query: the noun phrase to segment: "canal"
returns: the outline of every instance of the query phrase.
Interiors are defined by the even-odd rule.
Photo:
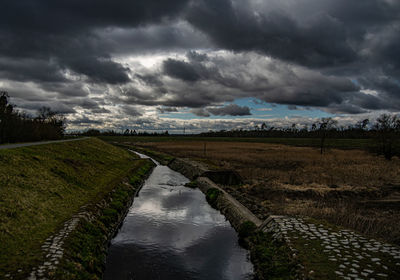
[[[121,228],[111,242],[107,259],[104,279],[175,279],[252,279],[253,267],[249,259],[247,251],[239,246],[237,234],[222,214],[209,206],[203,193],[197,189],[191,189],[183,186],[190,181],[181,174],[174,171],[168,167],[159,165],[156,161],[157,165],[135,199]]]

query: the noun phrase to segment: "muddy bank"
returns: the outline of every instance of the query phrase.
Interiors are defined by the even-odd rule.
[[[130,175],[119,182],[116,182],[116,187],[96,204],[88,205],[82,207],[78,214],[74,215],[71,219],[65,223],[63,228],[54,235],[48,238],[42,248],[46,255],[46,257],[42,264],[35,268],[28,279],[101,279],[104,270],[104,266],[108,245],[110,241],[117,231],[119,227],[134,199],[135,195],[144,181],[151,172],[154,166],[153,161],[141,159],[142,164],[139,168],[132,171]]]

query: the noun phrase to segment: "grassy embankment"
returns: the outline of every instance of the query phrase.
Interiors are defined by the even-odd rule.
[[[124,217],[125,211],[129,209],[134,195],[154,165],[150,160],[147,160],[135,170],[135,172],[129,176],[127,182],[121,182],[105,200],[105,204],[99,209],[93,209],[96,214],[95,218],[91,220],[81,220],[77,228],[68,238],[65,244],[64,257],[57,269],[51,276],[55,279],[73,280],[80,279],[101,279],[103,273],[109,239],[112,237]]]
[[[84,139],[86,140],[28,147],[0,151],[0,278],[9,273],[21,279],[29,274],[31,269],[43,260],[43,253],[40,248],[44,241],[61,227],[66,220],[79,210],[81,206],[98,202],[111,191],[117,187],[123,178],[138,171],[146,161],[136,159],[131,153],[108,144],[98,139]],[[131,180],[135,181],[131,176]]]
[[[398,200],[400,189],[400,160],[396,156],[390,162],[380,156],[358,149],[328,149],[322,156],[317,147],[298,147],[266,143],[230,142],[215,141],[209,142],[189,140],[171,141],[167,137],[149,138],[142,142],[138,137],[118,137],[112,140],[127,143],[131,141],[146,148],[167,153],[173,156],[190,158],[204,162],[222,169],[234,169],[243,177],[245,185],[225,188],[262,219],[271,214],[306,215],[359,231],[373,237],[400,244],[400,212],[398,207],[387,207],[385,203],[372,203],[371,200]],[[357,140],[348,140],[355,145]],[[206,154],[204,154],[204,143],[206,143]],[[286,139],[290,141],[296,141],[301,139]],[[236,139],[246,141],[250,139]]]

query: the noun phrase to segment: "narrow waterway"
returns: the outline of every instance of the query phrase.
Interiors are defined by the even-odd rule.
[[[104,279],[175,279],[251,279],[253,267],[248,257],[248,252],[239,246],[236,232],[219,212],[209,206],[200,190],[183,187],[190,180],[166,166],[157,165],[136,198],[127,215],[119,232],[111,243],[107,259]]]

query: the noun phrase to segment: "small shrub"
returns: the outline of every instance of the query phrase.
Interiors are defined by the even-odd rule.
[[[118,217],[118,213],[116,210],[109,208],[107,208],[103,210],[103,214],[100,218],[100,220],[104,225],[108,226],[112,224],[116,219]]]
[[[244,221],[240,226],[238,231],[239,237],[242,240],[248,237],[249,237],[254,234],[257,229],[257,227],[253,222],[249,221]]]
[[[289,258],[290,252],[286,245],[284,243],[275,241],[271,235],[271,234],[260,231],[254,231],[252,235],[248,236],[252,245],[251,255],[251,259],[253,263],[257,268],[261,275],[260,275],[262,279],[296,279],[296,262]]]
[[[185,187],[193,188],[197,188],[198,186],[198,185],[197,181],[192,181],[190,182],[185,184]]]
[[[110,206],[118,211],[121,211],[124,207],[124,205],[121,201],[117,200],[113,200],[110,204]]]
[[[213,207],[216,207],[216,202],[218,198],[219,194],[220,196],[221,191],[215,188],[211,188],[207,190],[206,195],[206,199],[209,204]]]

